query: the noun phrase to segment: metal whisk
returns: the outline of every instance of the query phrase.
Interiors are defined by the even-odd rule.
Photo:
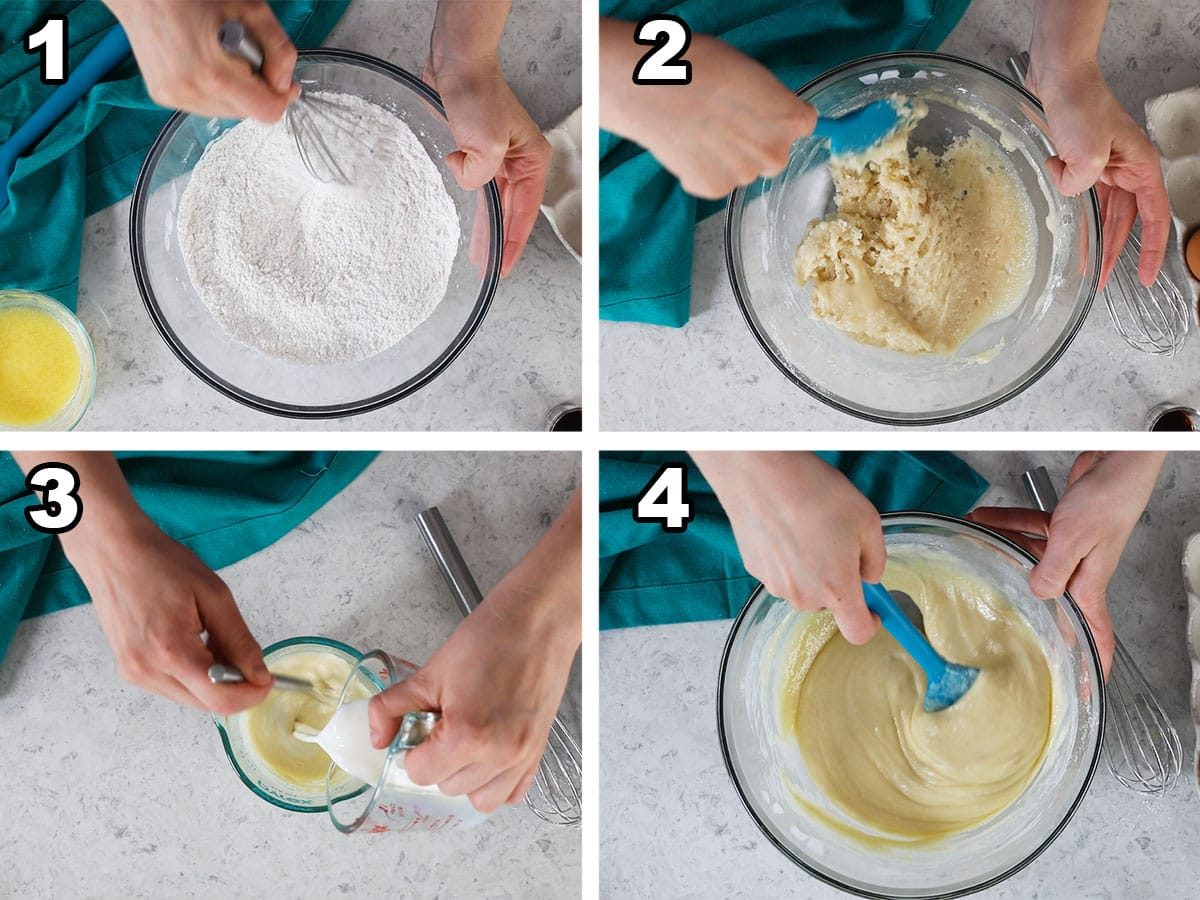
[[[1118,332],[1130,346],[1149,354],[1172,356],[1181,348],[1188,334],[1191,318],[1189,307],[1180,289],[1162,269],[1151,287],[1144,287],[1137,279],[1138,260],[1141,250],[1140,230],[1130,233],[1104,292],[1106,306]]]
[[[1191,312],[1182,292],[1165,270],[1161,270],[1152,286],[1146,288],[1137,280],[1138,260],[1141,250],[1140,230],[1135,230],[1128,238],[1103,293],[1107,309],[1117,331],[1128,344],[1138,350],[1153,355],[1173,356],[1182,347],[1190,328]],[[1030,61],[1028,51],[1008,57],[1007,65],[1012,76],[1020,84],[1024,84]]]
[[[1109,703],[1103,742],[1105,762],[1110,772],[1120,783],[1137,792],[1150,795],[1162,795],[1173,785],[1181,770],[1182,750],[1179,736],[1129,652],[1117,636],[1113,665],[1106,686]],[[1040,466],[1025,471],[1023,481],[1031,499],[1040,510],[1052,512],[1059,499],[1045,468]]]
[[[582,804],[582,753],[579,743],[564,724],[560,716],[555,716],[535,779],[525,797],[525,805],[542,820],[557,825],[571,826],[580,824]],[[438,509],[432,506],[417,515],[416,523],[464,614],[468,615],[484,599]]]
[[[370,152],[369,133],[358,115],[338,103],[302,87],[301,95],[289,106],[285,115],[285,122],[302,162],[309,173],[320,182],[328,183],[349,184],[351,179],[331,148],[326,136],[329,129],[335,129],[364,146]],[[231,20],[223,23],[218,33],[220,44],[226,52],[249,63],[256,73],[262,72],[263,56],[261,48],[247,32],[240,21]]]

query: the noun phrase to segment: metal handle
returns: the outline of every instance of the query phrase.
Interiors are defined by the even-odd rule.
[[[1009,57],[1006,61],[1006,65],[1014,79],[1018,84],[1023,86],[1028,73],[1030,62],[1030,55],[1026,50]]]
[[[1044,466],[1038,466],[1027,470],[1023,473],[1022,481],[1031,500],[1039,510],[1052,513],[1059,499],[1055,488]]]
[[[264,58],[262,50],[258,43],[247,33],[242,22],[235,20],[228,20],[221,25],[218,34],[218,38],[222,48],[228,53],[241,59],[250,64],[256,74],[260,73],[264,62]]]
[[[208,673],[211,682],[215,684],[236,683],[241,683],[245,681],[244,675],[236,667],[220,664],[215,664],[209,668]],[[274,687],[285,690],[310,693],[314,693],[314,687],[311,682],[290,676],[272,673],[274,680]]]
[[[463,614],[468,615],[482,602],[483,596],[468,567],[455,541],[437,507],[430,507],[415,517],[416,524],[430,549],[438,566],[450,587]]]

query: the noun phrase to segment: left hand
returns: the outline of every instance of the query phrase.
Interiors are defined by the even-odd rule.
[[[1142,219],[1142,247],[1138,268],[1138,279],[1145,287],[1152,284],[1163,264],[1171,226],[1169,202],[1161,173],[1159,154],[1145,132],[1136,124],[1109,89],[1097,64],[1093,62],[1067,69],[1051,69],[1028,79],[1029,86],[1042,100],[1057,154],[1046,162],[1052,180],[1059,192],[1071,197],[1095,186],[1101,203],[1103,243],[1100,288],[1106,285],[1137,216]]]
[[[561,602],[546,603],[539,582],[511,574],[464,620],[428,663],[408,678],[372,699],[369,711],[373,746],[384,747],[392,740],[405,713],[418,710],[437,711],[442,717],[429,738],[406,755],[405,768],[414,783],[436,786],[446,795],[467,795],[475,808],[489,814],[505,804],[519,803],[534,780],[557,709],[562,698],[580,636],[577,615],[561,615],[566,603],[579,608],[578,591],[564,595]]]
[[[1026,508],[982,507],[971,512],[966,518],[1004,533],[1040,560],[1030,574],[1030,589],[1037,598],[1049,599],[1069,592],[1088,621],[1107,677],[1115,648],[1115,635],[1106,602],[1106,588],[1131,534],[1153,491],[1165,454],[1152,453],[1088,451],[1078,456],[1071,470],[1067,488],[1052,514]]]
[[[432,61],[426,64],[422,77],[441,96],[458,150],[448,155],[447,163],[457,182],[466,190],[476,190],[495,178],[500,195],[504,222],[504,233],[501,274],[508,276],[527,243],[539,213],[552,153],[551,146],[510,88],[495,59],[447,62],[435,71]],[[481,227],[478,215],[475,228]],[[477,243],[473,236],[473,253]]]

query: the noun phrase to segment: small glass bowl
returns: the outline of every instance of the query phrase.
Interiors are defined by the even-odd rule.
[[[37,292],[18,289],[0,290],[0,309],[25,308],[33,309],[46,314],[63,327],[70,336],[80,361],[80,377],[74,393],[63,408],[51,418],[32,425],[22,426],[0,423],[0,431],[70,431],[77,425],[85,413],[93,397],[97,381],[95,352],[90,338],[82,323],[71,310],[51,297]]]
[[[324,812],[328,809],[325,781],[319,781],[310,786],[300,786],[284,781],[263,764],[252,747],[246,731],[247,713],[243,711],[229,716],[214,718],[227,757],[243,784],[259,797],[280,808],[292,811],[309,813]],[[352,671],[351,677],[373,678],[357,665],[364,653],[344,643],[323,637],[301,636],[277,642],[264,649],[264,657],[269,669],[273,663],[297,653],[319,652],[333,655],[345,661]],[[372,694],[384,689],[378,681],[365,685]],[[352,792],[353,797],[367,788],[361,787]]]
[[[493,181],[477,191],[462,190],[442,160],[456,148],[439,96],[417,77],[382,60],[349,50],[300,50],[295,78],[322,90],[357,95],[386,109],[405,121],[429,153],[458,212],[461,238],[445,295],[428,319],[394,346],[367,359],[333,364],[306,364],[272,357],[231,337],[212,316],[191,282],[179,243],[177,227],[178,206],[193,169],[207,146],[238,123],[177,112],[169,119],[147,155],[134,189],[130,219],[133,272],[146,308],[165,342],[188,369],[221,393],[252,408],[280,416],[309,419],[344,417],[376,410],[409,395],[430,383],[462,352],[481,324],[498,285],[503,233],[499,195]]]
[[[734,623],[722,659],[718,689],[718,732],[726,767],[743,804],[769,841],[792,861],[819,879],[850,893],[876,898],[940,898],[961,896],[999,883],[1032,862],[1062,831],[1088,789],[1099,759],[1104,716],[1104,688],[1099,657],[1084,617],[1069,595],[1042,601],[1030,594],[1027,577],[1036,560],[1008,539],[965,520],[925,513],[893,513],[883,515],[884,536],[889,549],[905,546],[952,554],[967,569],[998,588],[1044,643],[1051,670],[1054,695],[1050,742],[1042,765],[1022,794],[1001,812],[977,826],[936,841],[909,845],[861,842],[848,834],[845,815],[822,794],[808,773],[794,740],[787,740],[779,709],[778,685],[786,670],[790,639],[811,617],[758,587]]]
[[[843,412],[886,425],[915,425],[951,422],[989,410],[1024,391],[1055,364],[1079,330],[1093,302],[1100,271],[1100,216],[1095,191],[1065,198],[1051,185],[1044,163],[1054,152],[1042,109],[1033,94],[982,65],[936,53],[881,54],[853,61],[823,74],[796,92],[823,116],[840,116],[875,101],[895,96],[926,101],[930,109],[909,141],[937,153],[973,128],[1003,149],[1032,205],[1036,237],[1033,278],[1027,295],[1011,314],[984,327],[953,353],[911,355],[864,344],[810,315],[811,286],[797,283],[793,259],[812,222],[836,212],[827,142],[809,136],[794,143],[785,172],[734,191],[728,206],[725,237],[727,264],[735,297],[754,336],[773,363],[798,387]]]

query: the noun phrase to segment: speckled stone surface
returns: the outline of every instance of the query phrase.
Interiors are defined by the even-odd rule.
[[[809,877],[769,844],[744,810],[725,771],[716,734],[716,687],[720,657],[731,623],[726,621],[602,632],[599,645],[600,736],[601,896],[690,897],[837,898],[847,896]],[[1190,763],[1195,736],[1188,711],[1189,666],[1185,641],[1185,600],[1180,562],[1184,539],[1200,526],[1193,488],[1200,476],[1200,454],[1173,454],[1108,591],[1115,626],[1179,731],[1184,751],[1184,775],[1165,797],[1151,801],[1120,786],[1102,765],[1072,821],[1045,853],[1012,879],[976,896],[1009,900],[1121,900],[1150,897],[1175,900],[1195,897],[1200,868],[1194,842],[1200,805]],[[962,455],[993,483],[982,503],[1026,505],[1019,476],[1029,466],[1044,464],[1061,492],[1074,455],[1067,453],[976,453]]]
[[[221,395],[190,373],[164,344],[144,308],[131,270],[128,239],[128,199],[91,217],[85,226],[78,312],[94,342],[98,359],[98,385],[93,403],[78,428],[85,430],[213,430],[540,430],[548,410],[561,402],[581,400],[580,349],[581,270],[541,216],[518,267],[501,283],[482,326],[459,358],[429,386],[385,409],[357,417],[326,422],[296,422],[251,410]],[[519,0],[514,5],[501,46],[502,67],[514,91],[541,127],[553,127],[579,106],[581,28],[579,3]],[[325,44],[370,53],[419,74],[426,57],[435,3],[355,0]]]
[[[24,622],[0,668],[0,771],[6,773],[0,832],[0,897],[231,897],[423,897],[565,898],[581,893],[580,830],[545,825],[522,806],[504,809],[473,830],[431,835],[342,836],[323,814],[290,813],[266,804],[243,786],[226,760],[216,729],[208,717],[121,682],[90,605]],[[421,664],[461,621],[455,602],[412,521],[428,505],[439,506],[482,590],[487,592],[542,534],[579,481],[579,455],[566,453],[394,454],[382,455],[349,487],[295,531],[262,552],[222,571],[252,631],[263,645],[295,635],[327,635],[365,650],[378,646]],[[569,728],[579,731],[579,677],[576,669],[563,710]]]
[[[608,322],[600,324],[601,427],[610,430],[853,430],[881,428],[834,410],[809,396],[786,379],[759,348],[736,305],[724,262],[723,213],[701,224],[696,232],[693,277],[693,319],[682,330]],[[1175,359],[1153,358],[1128,347],[1115,331],[1099,296],[1082,329],[1055,368],[1023,394],[995,410],[947,427],[956,430],[1134,430],[1142,428],[1147,411],[1164,400],[1200,402],[1200,338],[1194,332]],[[1157,0],[1153,3],[1112,2],[1101,50],[1101,64],[1114,93],[1141,124],[1144,101],[1151,96],[1200,82],[1200,59],[1194,50],[1200,33],[1200,15],[1191,0]],[[1033,3],[976,0],[941,50],[982,62],[1003,72],[1006,58],[1029,43]],[[1176,263],[1177,280],[1182,281],[1182,263]]]

